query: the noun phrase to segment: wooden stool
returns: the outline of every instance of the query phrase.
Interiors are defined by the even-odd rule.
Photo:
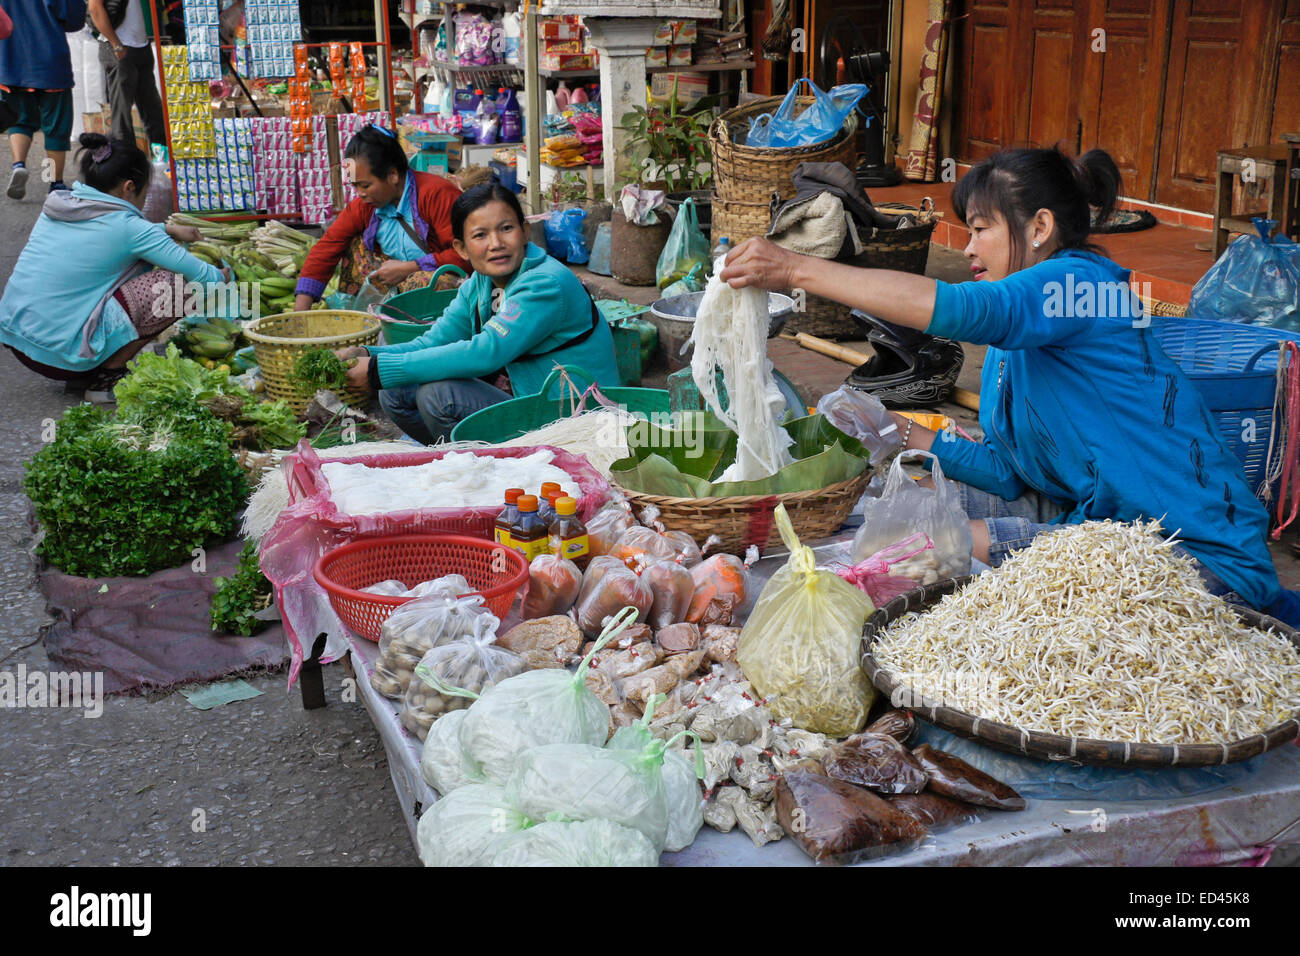
[[[1283,229],[1288,227],[1287,205],[1287,169],[1291,150],[1288,145],[1261,145],[1221,151],[1217,153],[1218,174],[1213,229],[1213,255],[1216,260],[1227,246],[1229,232],[1254,234],[1251,218],[1260,217],[1276,220]],[[1269,188],[1269,203],[1267,211],[1255,212],[1238,216],[1232,216],[1232,206],[1234,179],[1251,169],[1250,179],[1256,183],[1268,182]]]

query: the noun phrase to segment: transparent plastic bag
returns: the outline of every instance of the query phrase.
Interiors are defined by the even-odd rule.
[[[969,573],[972,548],[970,522],[960,503],[960,495],[955,483],[945,478],[937,458],[929,452],[910,450],[898,455],[891,467],[881,497],[864,499],[862,505],[864,522],[853,540],[852,558],[857,564],[918,532],[926,534],[935,546],[889,569],[889,573],[925,584]],[[908,476],[903,466],[906,460],[931,459],[934,488],[925,488]]]
[[[548,821],[518,832],[500,841],[491,861],[491,866],[506,867],[653,867],[658,865],[658,855],[648,839],[637,830],[601,819],[574,822]]]
[[[500,620],[483,606],[483,599],[479,594],[453,598],[441,593],[430,597],[418,598],[396,608],[381,626],[379,657],[371,674],[371,685],[379,693],[391,699],[402,699],[409,688],[414,671],[426,653],[435,646],[462,638],[480,638],[485,635],[495,635]]]
[[[481,770],[464,754],[459,741],[460,727],[468,711],[463,709],[449,712],[433,723],[425,739],[420,764],[422,779],[442,796],[468,784],[485,782]]]
[[[853,735],[830,749],[821,761],[827,776],[860,786],[884,794],[920,793],[925,787],[928,779],[925,771],[900,742],[890,735],[861,733]]]
[[[609,553],[611,557],[616,557],[623,561],[628,568],[639,573],[652,562],[660,560],[672,560],[677,556],[679,544],[653,529],[637,525],[630,528],[621,536]]]
[[[527,594],[522,604],[522,615],[525,620],[564,614],[576,603],[583,582],[582,573],[573,561],[551,554],[543,554],[534,559],[529,566],[529,582]]]
[[[694,593],[685,619],[702,627],[713,624],[720,625],[730,625],[733,621],[735,614],[745,603],[749,585],[749,574],[743,561],[734,555],[717,553],[690,570],[694,585]]]
[[[799,543],[783,504],[775,509],[775,523],[790,553],[789,561],[769,579],[741,633],[737,660],[756,691],[768,700],[767,707],[779,718],[789,717],[797,728],[843,737],[861,730],[876,695],[859,662],[862,628],[873,607],[868,597],[832,572],[816,569],[813,551]]]
[[[604,507],[594,515],[587,525],[590,553],[594,556],[602,556],[608,554],[626,531],[635,525],[635,520],[625,506],[615,504]]]
[[[704,775],[704,759],[698,736],[694,735],[695,749],[687,752],[671,749],[664,751],[663,777],[668,814],[668,826],[664,849],[670,852],[676,852],[690,845],[703,824],[704,799],[699,782]],[[655,737],[650,728],[656,709],[666,701],[666,694],[652,697],[642,718],[630,726],[618,729],[607,744],[606,749],[644,750]]]
[[[487,690],[469,709],[461,726],[460,743],[467,756],[481,766],[486,777],[494,783],[504,783],[523,754],[532,748],[554,743],[583,743],[598,745],[607,740],[610,720],[609,709],[586,685],[585,678],[593,656],[636,619],[636,608],[626,608],[610,622],[574,674],[558,669],[533,670],[507,679]]]
[[[640,576],[624,567],[612,567],[601,572],[589,589],[585,586],[576,606],[577,624],[588,637],[600,633],[608,619],[625,607],[632,606],[637,612],[636,622],[642,622],[647,618],[654,596],[648,585]]]
[[[375,272],[367,275],[361,287],[353,297],[350,309],[352,311],[369,312],[372,308],[380,305],[388,296],[388,290],[376,280],[373,281]]]
[[[432,723],[444,714],[468,708],[473,698],[499,682],[523,672],[526,666],[520,656],[494,643],[494,633],[488,633],[476,639],[456,640],[431,648],[416,667],[405,697],[400,717],[404,726],[423,741]]]
[[[878,398],[866,391],[845,385],[821,397],[816,406],[816,411],[824,416],[839,430],[859,440],[869,450],[872,461],[877,461],[888,456],[901,447],[901,437],[891,415]]]
[[[695,585],[690,571],[679,562],[662,560],[653,563],[643,572],[642,577],[652,592],[653,598],[647,621],[655,631],[684,621],[695,592]]]
[[[1293,332],[1300,331],[1300,246],[1282,234],[1270,240],[1270,231],[1277,226],[1277,221],[1254,218],[1257,235],[1244,235],[1231,243],[1223,254],[1196,284],[1192,290],[1187,314],[1200,318],[1281,328]]]
[[[489,865],[499,845],[508,837],[529,827],[532,822],[506,802],[502,787],[485,784],[470,784],[444,795],[423,813],[417,827],[417,843],[421,860],[429,867],[464,867]]]

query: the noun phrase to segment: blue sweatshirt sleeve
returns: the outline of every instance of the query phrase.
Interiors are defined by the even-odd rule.
[[[938,281],[934,309],[927,333],[975,344],[989,345],[1008,350],[1071,345],[1085,338],[1091,332],[1101,308],[1097,305],[1097,296],[1129,295],[1127,283],[1118,283],[1112,276],[1076,256],[1048,260],[999,280],[954,284]]]
[[[216,283],[225,281],[219,269],[192,255],[167,234],[163,225],[149,222],[141,218],[128,219],[128,241],[131,251],[140,258],[160,268],[181,274],[186,280],[204,283]]]
[[[938,459],[945,477],[967,484],[1007,500],[1012,500],[1024,494],[1028,488],[1006,459],[988,442],[977,442],[957,437],[949,438],[942,432],[932,444],[931,451]]]
[[[557,281],[545,275],[530,276],[509,292],[495,316],[486,322],[481,333],[460,340],[395,354],[382,349],[375,355],[382,384],[385,389],[439,380],[480,377],[499,370],[532,350],[553,334],[564,317],[557,309],[562,308],[564,297]]]
[[[474,305],[478,298],[479,282],[471,279],[460,286],[456,296],[429,330],[414,339],[391,345],[371,346],[366,350],[373,356],[385,355],[393,356],[423,351],[468,339],[472,336]]]

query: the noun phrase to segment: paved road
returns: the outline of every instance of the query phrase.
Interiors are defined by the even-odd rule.
[[[96,720],[69,709],[0,709],[0,864],[419,864],[396,801],[380,741],[360,703],[342,703],[342,665],[325,668],[328,708],[305,712],[296,693],[286,695],[284,674],[249,679],[264,695],[202,713],[177,693],[152,701],[139,697],[113,697]],[[5,349],[0,352],[0,595],[0,658],[34,639],[47,616],[35,580],[27,502],[20,488],[24,462],[40,447],[41,421],[59,416],[73,401],[62,388],[28,372]],[[0,197],[0,282],[6,281],[44,201],[46,185],[33,180],[22,202]],[[0,662],[0,671],[48,669],[49,661],[38,643]],[[0,171],[10,169],[7,141],[0,144]],[[38,143],[28,164],[36,171],[43,156]]]

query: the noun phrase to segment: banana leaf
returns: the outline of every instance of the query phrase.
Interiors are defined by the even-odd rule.
[[[855,477],[868,468],[870,455],[860,442],[835,428],[820,414],[789,420],[781,425],[795,441],[790,450],[795,461],[768,478],[742,482],[718,482],[712,481],[735,460],[736,435],[708,412],[684,413],[681,429],[661,429],[651,424],[631,426],[628,433],[630,456],[611,465],[610,477],[621,486],[640,493],[693,498],[778,494],[814,490]],[[696,420],[686,419],[687,415],[699,416]]]

